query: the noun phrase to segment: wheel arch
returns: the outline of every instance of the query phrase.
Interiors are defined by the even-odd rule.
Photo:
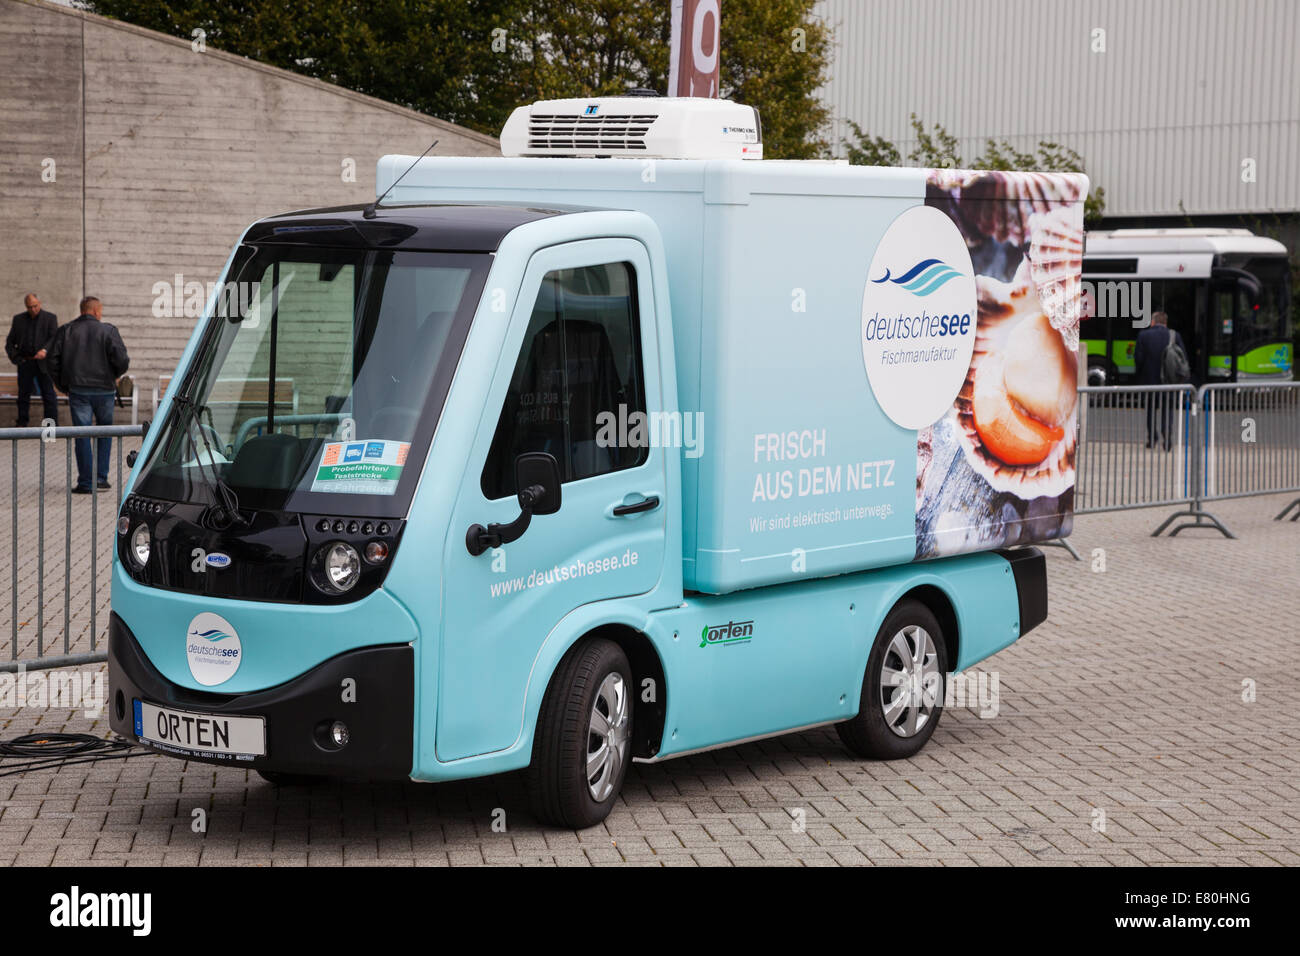
[[[667,703],[666,674],[658,652],[650,638],[644,632],[625,624],[612,623],[600,626],[584,634],[574,642],[574,647],[589,639],[604,638],[617,643],[627,656],[633,672],[633,757],[652,758],[660,749],[666,717]]]
[[[949,669],[953,670],[960,659],[960,628],[958,614],[950,596],[941,588],[936,585],[927,583],[918,585],[908,590],[897,599],[886,614],[892,613],[893,609],[906,600],[916,600],[927,608],[935,617],[941,627]]]
[[[526,724],[531,738],[536,732],[537,715],[551,691],[564,659],[587,640],[606,639],[618,645],[627,657],[632,669],[633,695],[633,757],[653,757],[660,751],[666,719],[668,694],[666,671],[662,657],[646,630],[626,620],[613,619],[598,622],[588,621],[576,627],[561,641],[553,631],[543,660],[539,660],[527,699],[530,712]],[[530,739],[528,751],[535,742]],[[545,681],[539,679],[544,671]]]

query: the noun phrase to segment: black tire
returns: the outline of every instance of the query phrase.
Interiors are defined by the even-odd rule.
[[[1109,362],[1105,359],[1089,360],[1087,372],[1086,385],[1096,387],[1116,383],[1114,372]]]
[[[921,750],[932,735],[942,714],[943,698],[942,680],[946,680],[948,661],[946,642],[936,618],[926,606],[915,600],[907,600],[896,606],[885,619],[875,639],[864,676],[858,715],[835,726],[843,743],[854,753],[865,758],[889,760],[911,757]],[[917,626],[931,638],[940,679],[932,706],[923,724],[910,736],[903,736],[892,728],[886,718],[882,692],[885,663],[897,664],[897,655],[891,649],[895,636]],[[915,648],[916,635],[914,631],[912,636],[904,636],[904,642]]]
[[[618,645],[606,639],[592,639],[574,646],[561,662],[551,682],[541,708],[534,737],[533,758],[528,771],[527,784],[535,816],[546,824],[576,829],[591,827],[605,820],[617,800],[630,762],[633,703],[632,671],[626,656]],[[619,675],[626,698],[626,719],[620,724],[622,747],[610,748],[621,755],[607,777],[598,778],[598,785],[613,785],[601,800],[596,798],[586,771],[589,747],[593,739],[593,711],[602,688],[609,675]]]
[[[260,770],[256,772],[267,782],[278,787],[309,787],[317,785],[323,782],[325,778],[320,776],[289,773],[279,771]]]

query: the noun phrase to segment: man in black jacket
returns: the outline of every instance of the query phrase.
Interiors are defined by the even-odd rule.
[[[73,425],[103,424],[112,425],[117,381],[129,368],[129,355],[115,326],[102,321],[102,304],[98,298],[91,296],[81,300],[79,318],[58,329],[48,348],[47,366],[57,385],[68,394]],[[76,438],[77,483],[73,493],[88,494],[93,492],[92,480],[97,479],[95,487],[109,489],[108,477],[112,438],[98,438],[95,459],[92,466],[91,439]]]
[[[1164,353],[1169,344],[1175,344],[1187,355],[1181,334],[1168,327],[1168,317],[1164,311],[1152,313],[1150,325],[1138,334],[1135,347],[1135,361],[1138,383],[1144,385],[1185,384],[1181,382],[1167,380],[1164,367]],[[1181,405],[1182,396],[1177,393],[1148,392],[1144,395],[1147,411],[1147,448],[1153,448],[1162,441],[1165,450],[1170,452],[1174,438],[1173,419],[1174,408]]]
[[[34,390],[38,389],[43,403],[44,417],[57,423],[58,403],[53,381],[44,367],[48,344],[54,335],[57,327],[57,318],[53,313],[43,310],[38,297],[30,292],[25,298],[25,310],[14,316],[5,344],[6,355],[17,366],[18,384],[17,413],[17,427],[26,427],[29,423],[30,400]]]

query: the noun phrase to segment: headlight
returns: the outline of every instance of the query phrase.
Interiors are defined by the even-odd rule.
[[[360,578],[360,557],[355,548],[345,542],[336,542],[323,547],[319,553],[317,562],[320,574],[316,575],[318,585],[328,593],[342,594],[351,589]]]
[[[139,568],[144,568],[147,564],[151,549],[151,536],[148,526],[143,523],[137,526],[130,540],[129,553]]]

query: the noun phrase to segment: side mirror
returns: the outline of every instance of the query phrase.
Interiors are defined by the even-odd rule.
[[[466,535],[466,546],[469,553],[475,557],[490,548],[496,548],[516,540],[528,529],[533,515],[549,515],[558,511],[561,504],[561,478],[558,463],[552,455],[540,451],[517,456],[515,463],[517,497],[521,512],[518,518],[507,524],[492,523],[485,527],[477,523],[470,526]]]
[[[561,505],[561,477],[557,460],[550,453],[532,452],[519,455],[515,462],[516,485],[521,509],[525,509],[525,492],[530,493],[527,507],[536,515],[548,515],[556,513]],[[531,494],[537,488],[541,489],[541,495]]]

